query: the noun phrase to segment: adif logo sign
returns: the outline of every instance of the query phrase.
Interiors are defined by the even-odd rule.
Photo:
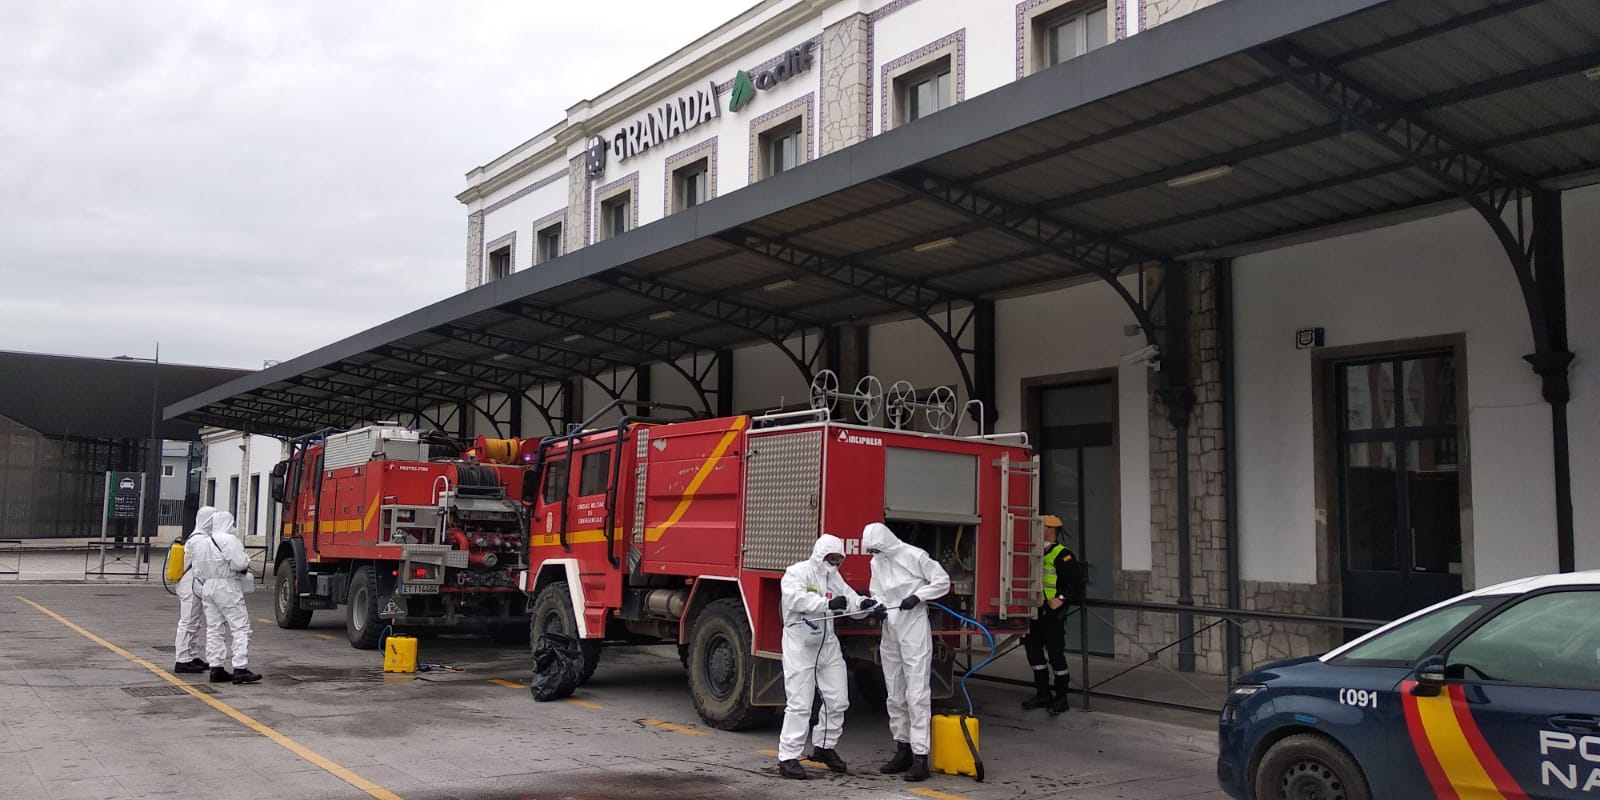
[[[840,430],[837,437],[838,443],[866,445],[876,447],[883,447],[883,441],[880,437],[855,434],[845,430]]]

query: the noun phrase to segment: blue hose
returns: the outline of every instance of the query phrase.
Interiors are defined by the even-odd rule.
[[[996,642],[991,632],[978,621],[965,616],[940,603],[930,601],[929,604],[980,630],[985,636],[991,649],[990,656],[974,667],[966,671],[961,678],[960,683],[963,694],[967,702],[967,712],[961,716],[959,722],[962,732],[974,761],[975,781],[984,782],[985,770],[977,744],[973,740],[965,722],[968,717],[975,717],[974,707],[967,684],[969,677],[997,658],[997,649]]]

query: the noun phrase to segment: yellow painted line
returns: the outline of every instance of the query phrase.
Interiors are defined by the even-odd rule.
[[[918,787],[905,790],[910,793],[935,800],[970,800],[966,797],[961,795],[941,791],[929,788]]]
[[[331,635],[318,633],[314,635],[317,637],[326,640],[333,640],[336,638]]]
[[[275,624],[273,620],[265,618],[257,618],[257,622],[264,624]]]
[[[595,703],[566,697],[565,702],[582,707],[590,709],[603,709],[602,705]]]
[[[826,765],[819,762],[803,758],[799,761],[805,765],[820,769],[827,769]],[[774,758],[778,757],[778,751],[771,749],[764,749],[757,752],[760,754]]]
[[[702,731],[677,724],[648,718],[638,720],[639,723],[656,727],[666,730],[696,736],[702,736],[707,735]]]
[[[499,679],[492,679],[487,682],[508,688],[521,689],[528,688],[525,684]]]
[[[194,697],[302,758],[378,800],[403,800],[399,796],[339,765],[212,696],[201,693],[188,683],[177,678],[163,669],[102,638],[54,612],[20,595],[18,599],[106,649],[146,669]]]

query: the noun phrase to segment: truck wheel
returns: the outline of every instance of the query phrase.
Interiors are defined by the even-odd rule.
[[[1371,800],[1371,795],[1363,774],[1353,758],[1340,746],[1326,737],[1315,734],[1294,734],[1274,744],[1261,759],[1251,782],[1254,800],[1278,800],[1282,798],[1316,797],[1331,800]]]
[[[752,635],[741,601],[735,598],[724,598],[708,604],[695,622],[689,645],[688,668],[691,694],[698,714],[711,727],[724,730],[743,730],[770,724],[777,709],[752,705],[751,701],[752,659]]]
[[[370,566],[363,566],[356,569],[352,576],[347,606],[347,636],[352,646],[358,649],[369,650],[377,649],[384,624],[379,615],[378,600],[378,590],[376,574]]]
[[[536,648],[538,635],[547,631],[563,634],[577,639],[578,633],[568,585],[564,580],[549,583],[537,594],[530,624],[530,637]],[[600,655],[601,641],[597,639],[578,639],[584,663],[579,676],[580,686],[588,681],[596,669]]]
[[[292,558],[279,564],[275,578],[275,622],[282,629],[302,629],[308,627],[313,611],[299,607],[299,590],[296,566]]]

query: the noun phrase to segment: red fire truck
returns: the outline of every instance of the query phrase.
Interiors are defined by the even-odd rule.
[[[839,423],[826,410],[671,422],[625,417],[616,425],[500,447],[530,468],[524,499],[531,510],[526,569],[517,583],[532,599],[532,632],[559,630],[583,641],[584,679],[597,667],[604,639],[677,642],[697,711],[707,724],[722,729],[748,728],[770,721],[784,704],[781,661],[780,580],[787,566],[808,558],[817,535],[830,532],[846,540],[847,556],[840,572],[858,590],[868,587],[870,557],[860,551],[861,530],[869,522],[884,521],[905,541],[926,550],[951,573],[953,589],[944,603],[999,633],[1024,631],[1040,600],[1037,466],[1024,438],[1000,436],[963,437]],[[935,612],[935,696],[950,696],[956,652],[976,631]],[[870,666],[877,656],[873,623],[839,626],[846,657],[855,666]]]
[[[290,441],[290,457],[275,467],[270,484],[273,499],[284,505],[283,524],[275,556],[275,617],[280,628],[306,628],[314,611],[345,607],[348,639],[355,648],[376,649],[382,629],[390,622],[397,626],[483,626],[499,641],[524,641],[528,634],[526,599],[517,584],[526,551],[526,508],[520,498],[526,467],[478,463],[453,441],[393,425],[378,425],[345,432],[326,431]]]

